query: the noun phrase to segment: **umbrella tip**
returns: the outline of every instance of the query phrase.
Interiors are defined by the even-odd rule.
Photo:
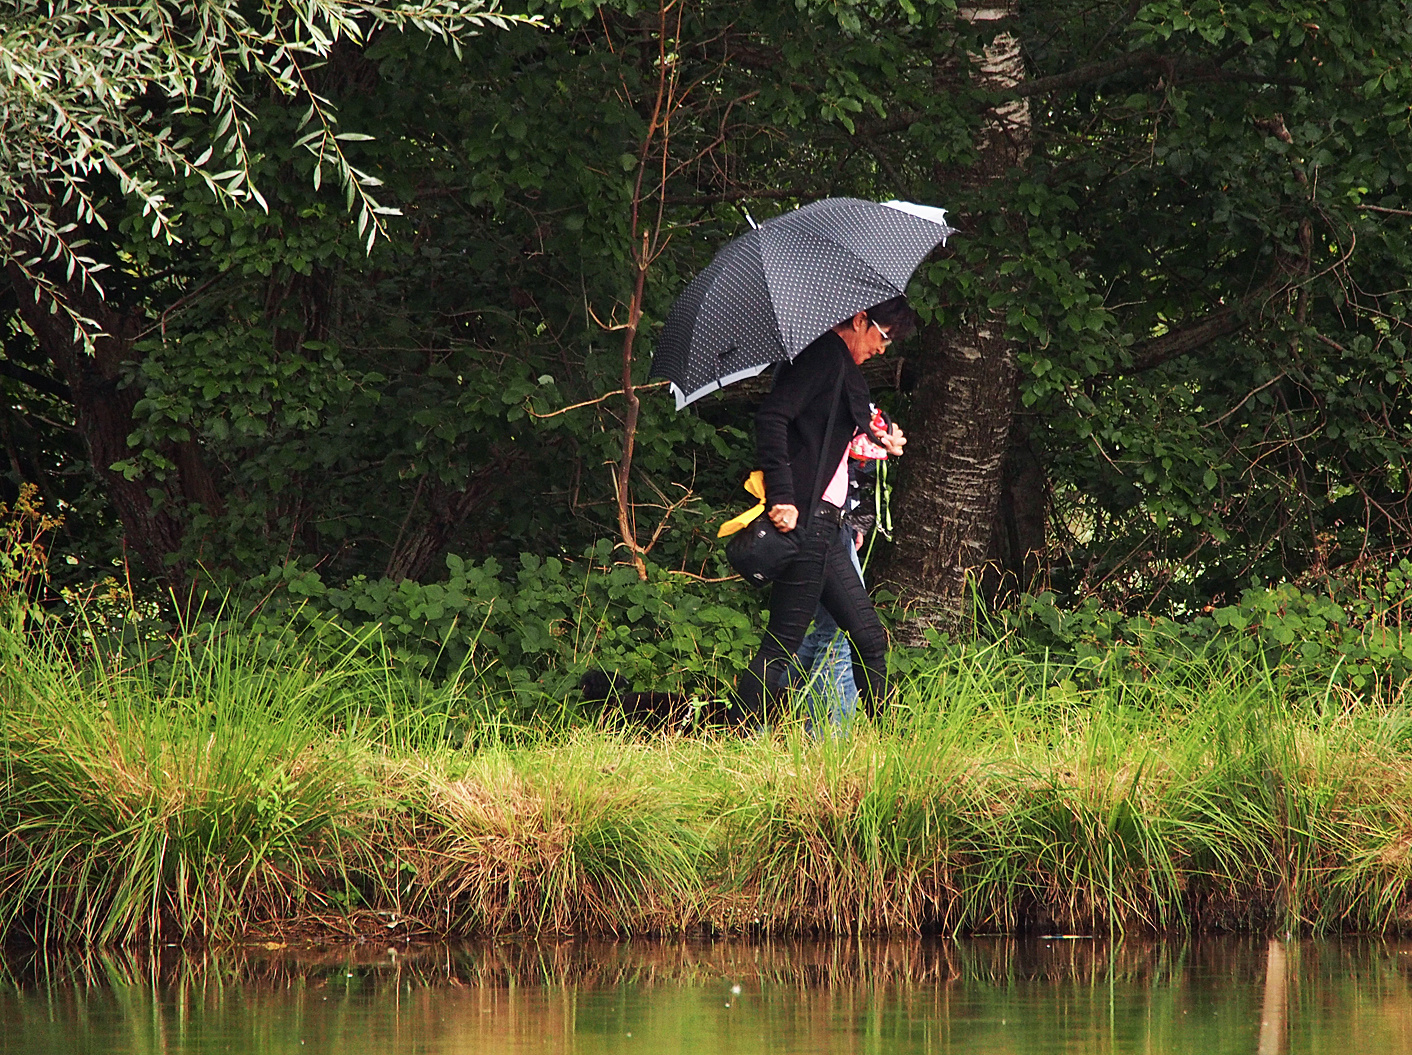
[[[758,229],[759,225],[745,208],[741,207],[741,211],[752,230]]]

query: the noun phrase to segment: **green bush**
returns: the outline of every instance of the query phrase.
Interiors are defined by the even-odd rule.
[[[736,581],[713,581],[648,565],[649,578],[642,582],[630,566],[614,563],[612,545],[604,540],[574,560],[522,554],[514,567],[447,557],[447,578],[431,583],[358,578],[337,586],[326,584],[316,571],[289,565],[252,584],[264,599],[248,628],[276,643],[293,636],[325,640],[330,654],[342,654],[351,639],[390,656],[391,667],[439,700],[448,686],[466,688],[489,713],[512,722],[576,714],[578,679],[592,666],[618,672],[639,689],[683,692],[707,699],[723,697],[760,642],[765,596]],[[1403,630],[1402,610],[1412,596],[1412,562],[1406,561],[1310,586],[1285,584],[1246,590],[1235,604],[1211,605],[1184,618],[1112,611],[1091,600],[1073,609],[1060,608],[1053,593],[1023,596],[1016,606],[978,623],[974,637],[931,634],[927,649],[894,648],[888,660],[894,675],[904,678],[931,669],[978,642],[993,641],[1051,685],[1069,679],[1085,684],[1112,677],[1133,681],[1154,678],[1197,659],[1221,659],[1300,686],[1337,686],[1360,695],[1395,691],[1412,676],[1412,635]],[[880,592],[885,622],[902,615]]]
[[[1048,651],[1059,664],[1067,660],[1081,668],[1114,667],[1138,677],[1159,672],[1175,658],[1228,652],[1235,658],[1266,667],[1276,678],[1338,685],[1362,693],[1379,687],[1392,692],[1412,678],[1412,629],[1403,626],[1403,609],[1412,599],[1412,562],[1404,559],[1389,567],[1321,582],[1319,590],[1293,583],[1245,590],[1236,604],[1208,607],[1185,620],[1143,614],[1127,615],[1090,601],[1069,611],[1058,608],[1053,593],[1025,596],[1014,610],[1004,613],[996,624],[1002,631],[1016,635],[1030,651]]]
[[[267,633],[291,625],[326,636],[341,648],[349,633],[358,637],[375,624],[396,666],[434,683],[473,677],[484,692],[499,698],[506,718],[529,718],[547,705],[571,705],[581,673],[593,666],[619,672],[637,688],[698,693],[710,698],[723,692],[760,643],[759,596],[737,581],[715,582],[648,565],[649,579],[641,581],[632,567],[614,563],[611,543],[602,541],[574,560],[521,554],[516,568],[505,569],[493,558],[477,564],[453,555],[446,557],[447,579],[431,583],[359,577],[333,588],[315,571],[288,566],[251,585],[268,599],[255,618],[256,628]]]

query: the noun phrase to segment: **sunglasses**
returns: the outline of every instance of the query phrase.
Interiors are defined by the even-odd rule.
[[[882,347],[888,347],[893,342],[888,331],[875,321],[870,319],[871,325],[877,329],[882,338]]]

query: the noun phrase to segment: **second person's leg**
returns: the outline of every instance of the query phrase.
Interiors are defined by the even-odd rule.
[[[887,635],[864,585],[846,553],[836,548],[827,553],[820,599],[838,624],[848,635],[853,646],[855,678],[863,701],[872,716],[889,691],[886,670]]]

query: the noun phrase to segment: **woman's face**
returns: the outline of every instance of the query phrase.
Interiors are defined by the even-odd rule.
[[[869,359],[884,352],[891,342],[891,338],[886,328],[869,319],[865,313],[859,312],[838,331],[845,342],[854,361],[860,366]]]

